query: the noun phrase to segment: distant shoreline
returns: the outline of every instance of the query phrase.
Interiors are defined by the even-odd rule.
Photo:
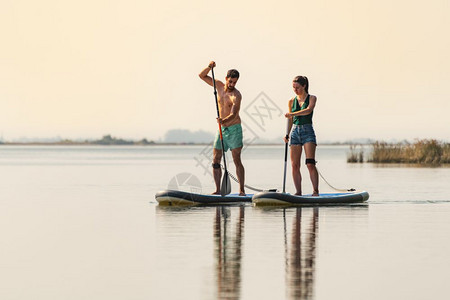
[[[203,146],[212,145],[213,139],[209,142],[156,142],[152,140],[142,139],[138,141],[121,139],[121,138],[112,137],[111,135],[104,135],[100,140],[80,140],[76,141],[68,139],[63,139],[56,141],[42,141],[4,142],[0,141],[0,145],[9,146],[7,145],[14,146],[177,146],[196,145]],[[327,142],[319,143],[319,145],[370,145],[373,141],[367,139],[362,142],[351,141],[339,142]],[[256,141],[248,144],[244,141],[244,146],[253,145],[284,145],[281,137],[279,137],[280,142],[266,141]]]
[[[138,140],[129,140],[113,137],[110,135],[104,135],[101,139],[95,140],[76,140],[64,139],[49,141],[44,140],[14,141],[0,141],[0,146],[207,146],[213,144],[213,139],[209,142],[163,142],[144,139]],[[419,141],[429,141],[427,140],[417,140],[412,142],[405,140],[401,142],[393,142],[387,143],[383,141],[368,139],[370,138],[362,138],[358,139],[341,141],[327,141],[321,142],[319,141],[318,146],[324,145],[339,146],[348,146],[352,147],[359,146],[370,146],[377,145],[381,143],[392,145],[405,145],[417,143]],[[244,140],[244,148],[251,145],[258,146],[276,146],[285,145],[280,136],[278,143],[276,139],[266,140],[258,140],[248,143]],[[429,140],[445,145],[449,143],[443,141]]]
[[[138,142],[127,144],[113,144],[115,143],[107,144],[101,144],[89,142],[32,142],[0,142],[0,147],[3,146],[144,146],[148,147],[155,146],[206,146],[214,144],[212,143],[176,143],[156,142],[152,143],[144,144]],[[352,143],[342,142],[330,143],[325,142],[317,144],[320,145],[349,146],[354,145],[371,145],[371,143]],[[275,146],[284,145],[284,143],[253,143],[246,145],[243,146]]]

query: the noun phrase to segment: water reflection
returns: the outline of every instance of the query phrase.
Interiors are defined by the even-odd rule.
[[[313,208],[312,218],[302,214],[302,208],[296,208],[295,215],[293,220],[291,241],[288,243],[286,220],[286,210],[283,211],[283,217],[285,226],[285,261],[286,271],[287,293],[290,299],[313,299],[316,252],[316,243],[318,235],[318,230],[319,208]]]
[[[223,207],[216,207],[216,212],[214,226],[214,232],[216,267],[217,290],[218,298],[223,299],[239,299],[241,290],[241,267],[243,236],[244,227],[245,207],[243,206],[239,207],[239,215],[235,225],[235,229],[233,233],[231,226],[232,226],[231,212],[230,208],[221,206]]]
[[[319,208],[314,208],[307,210],[302,210],[302,208],[289,209],[288,212],[296,211],[292,223],[292,230],[289,234],[286,218],[286,209],[283,208],[285,267],[287,296],[292,299],[312,299],[314,295],[314,281],[316,258],[316,246],[318,235]],[[219,299],[239,299],[241,291],[241,271],[242,251],[244,232],[245,206],[239,207],[239,217],[233,219],[231,215],[231,211],[229,207],[216,207],[214,226],[215,258],[215,265],[217,285],[217,294]]]
[[[273,290],[272,298],[279,298],[280,293],[287,299],[314,299],[316,291],[316,277],[320,277],[317,267],[319,236],[319,225],[322,224],[320,235],[321,242],[327,249],[330,237],[337,230],[334,225],[338,224],[343,229],[354,228],[354,221],[363,226],[367,219],[368,205],[352,206],[346,207],[319,207],[257,208],[249,206],[157,207],[157,216],[163,217],[158,220],[158,227],[160,234],[159,248],[172,261],[177,257],[183,257],[184,266],[176,268],[177,278],[185,278],[189,285],[199,282],[197,275],[204,271],[199,267],[209,260],[206,277],[211,281],[207,285],[206,298],[223,299],[242,299],[257,278],[261,291],[260,295],[266,295],[264,291]],[[284,279],[284,283],[273,286],[274,282],[279,282],[279,278],[272,277],[277,271]],[[261,249],[263,255],[257,255],[250,249]],[[252,240],[252,244],[246,247],[244,238]],[[267,273],[260,265],[267,263]],[[245,277],[242,269],[243,263],[246,267]],[[269,254],[263,249],[271,249]]]

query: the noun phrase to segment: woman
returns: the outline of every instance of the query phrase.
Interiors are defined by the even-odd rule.
[[[284,115],[289,120],[288,128],[291,133],[290,137],[292,174],[296,191],[295,195],[302,195],[300,165],[303,145],[305,153],[306,160],[305,160],[313,187],[313,196],[319,196],[318,181],[318,172],[315,165],[316,138],[312,123],[313,111],[318,97],[309,94],[308,90],[309,84],[307,77],[303,76],[296,76],[293,81],[293,89],[296,96],[289,101],[289,112]],[[284,139],[287,144],[289,139],[289,134]]]

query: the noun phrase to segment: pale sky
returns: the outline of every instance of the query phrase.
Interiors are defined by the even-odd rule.
[[[33,137],[98,138],[105,134],[125,138],[158,140],[170,129],[202,130],[213,132],[217,129],[214,96],[211,88],[198,78],[198,74],[212,59],[217,62],[216,77],[223,80],[227,69],[236,68],[242,73],[237,86],[243,96],[242,120],[259,136],[270,138],[285,135],[285,118],[275,116],[262,128],[252,123],[250,112],[257,106],[260,92],[285,113],[289,98],[293,96],[291,81],[297,75],[306,75],[310,81],[310,93],[319,97],[313,118],[318,140],[343,140],[352,138],[399,139],[432,138],[450,141],[450,17],[449,0],[381,0],[247,1],[216,1],[82,0],[72,1],[50,0],[1,0],[0,5],[0,136],[7,140],[24,136]]]

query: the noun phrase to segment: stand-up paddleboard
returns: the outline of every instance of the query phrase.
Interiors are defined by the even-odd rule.
[[[364,191],[348,191],[350,192],[336,193],[320,193],[319,196],[306,195],[298,196],[286,193],[268,192],[261,192],[253,196],[252,201],[255,205],[284,205],[307,204],[340,204],[359,203],[367,201],[369,198],[368,192]]]
[[[164,190],[156,193],[155,198],[159,203],[161,205],[181,205],[204,204],[225,204],[243,202],[252,202],[252,198],[253,194],[248,194],[245,196],[239,196],[239,194],[230,194],[223,196],[220,195],[202,194],[193,193],[175,190]]]

